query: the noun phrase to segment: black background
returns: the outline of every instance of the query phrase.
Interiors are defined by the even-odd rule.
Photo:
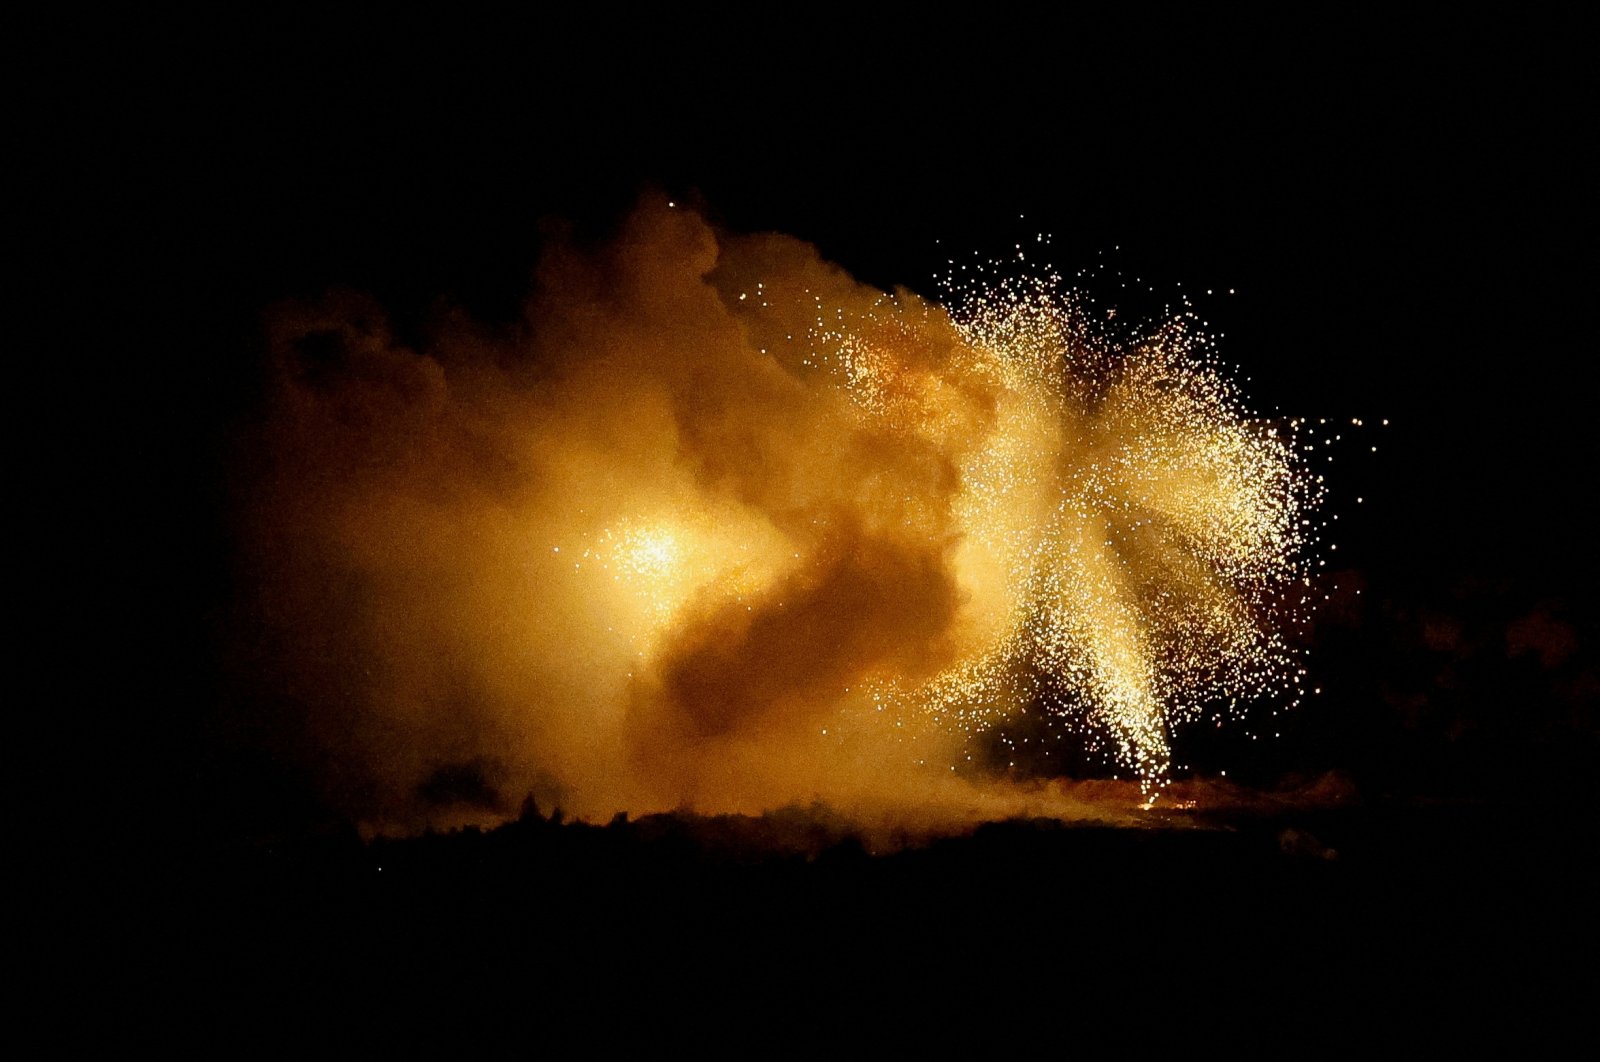
[[[105,745],[114,798],[93,800],[84,835],[161,863],[245,832],[230,823],[300,821],[271,807],[284,789],[237,783],[214,708],[228,679],[217,664],[218,621],[230,601],[229,444],[257,401],[259,316],[271,302],[343,286],[374,293],[404,324],[449,298],[492,320],[515,314],[551,218],[601,239],[647,187],[685,198],[731,229],[794,233],[868,283],[922,290],[951,254],[995,253],[1038,231],[1053,234],[1053,261],[1070,271],[1110,256],[1122,270],[1186,292],[1236,289],[1232,298],[1194,296],[1262,412],[1369,422],[1329,475],[1346,575],[1365,587],[1363,604],[1328,621],[1318,679],[1329,689],[1266,759],[1245,757],[1261,779],[1333,768],[1353,773],[1369,801],[1455,798],[1488,805],[1586,823],[1594,745],[1591,363],[1594,350],[1594,78],[1576,11],[1418,17],[1322,8],[1287,16],[1204,13],[1083,17],[1022,11],[673,11],[643,21],[619,9],[485,26],[387,14],[364,21],[289,15],[201,26],[120,20],[50,33],[31,57],[18,168],[35,182],[25,211],[42,232],[39,269],[23,289],[50,320],[41,399],[82,412],[58,443],[70,481],[46,475],[45,538],[72,548],[48,595],[68,606],[47,637],[73,759],[87,730]],[[1507,650],[1508,625],[1539,607],[1575,634],[1577,649],[1550,668]],[[1511,852],[1514,815],[1482,833],[1443,830],[1465,847]],[[1455,657],[1430,650],[1422,631],[1440,619],[1467,631]],[[1433,887],[1460,868],[1437,853],[1410,866]],[[1418,717],[1394,706],[1409,691],[1431,705]]]

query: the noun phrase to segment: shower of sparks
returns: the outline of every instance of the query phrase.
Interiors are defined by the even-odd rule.
[[[989,730],[1032,705],[1082,730],[1092,748],[1135,777],[1152,797],[1170,776],[1173,728],[1209,715],[1242,717],[1249,702],[1272,697],[1283,710],[1297,705],[1305,671],[1287,637],[1310,605],[1308,558],[1315,534],[1310,516],[1322,497],[1321,477],[1308,476],[1295,444],[1301,421],[1276,424],[1248,416],[1189,304],[1146,330],[1112,329],[1115,313],[1096,314],[1055,275],[1027,275],[992,266],[963,281],[955,270],[941,282],[960,346],[937,373],[910,370],[900,352],[917,327],[897,300],[884,299],[866,321],[819,314],[804,365],[832,371],[867,421],[918,435],[959,454],[960,486],[951,514],[958,537],[952,564],[970,602],[959,659],[930,680],[913,684],[885,675],[873,695],[874,705],[930,714],[972,736]],[[995,395],[989,423],[974,433],[955,395],[977,391]]]

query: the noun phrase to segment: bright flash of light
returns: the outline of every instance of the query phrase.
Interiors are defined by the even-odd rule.
[[[712,605],[758,595],[794,558],[781,535],[764,523],[725,509],[713,512],[686,505],[674,511],[650,517],[623,517],[595,533],[580,555],[611,589],[617,629],[624,630],[637,651],[648,657],[661,637],[697,602]]]

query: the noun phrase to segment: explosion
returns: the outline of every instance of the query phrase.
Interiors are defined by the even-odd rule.
[[[942,302],[866,289],[789,237],[719,235],[694,213],[658,200],[642,206],[612,246],[594,253],[561,246],[545,255],[521,325],[498,331],[446,314],[420,350],[396,340],[378,307],[348,294],[271,315],[272,392],[255,450],[260,472],[245,507],[243,580],[253,648],[241,654],[275,739],[313,763],[331,796],[365,823],[388,826],[495,816],[529,790],[589,818],[649,810],[754,811],[818,798],[862,815],[883,807],[990,806],[1004,785],[957,771],[972,740],[1024,711],[1062,718],[1152,797],[1171,775],[1174,728],[1239,712],[1262,697],[1293,704],[1303,673],[1286,635],[1304,615],[1311,512],[1321,489],[1296,458],[1295,427],[1251,419],[1189,308],[1142,330],[1097,314],[1054,273],[1000,272],[942,284]],[[439,778],[459,776],[474,771],[473,798],[451,801]]]

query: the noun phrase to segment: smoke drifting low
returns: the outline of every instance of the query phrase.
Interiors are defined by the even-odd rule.
[[[270,381],[241,528],[244,627],[235,648],[257,723],[283,754],[301,758],[341,809],[375,830],[496,820],[530,793],[588,819],[677,808],[748,813],[819,799],[863,819],[970,819],[1071,805],[1064,791],[970,784],[949,770],[976,724],[1039,699],[1021,675],[1047,673],[1080,691],[1115,760],[1147,780],[1162,774],[1165,731],[1200,691],[1282,674],[1281,643],[1262,626],[1258,599],[1290,576],[1295,492],[1284,444],[1234,415],[1229,392],[1158,343],[1108,374],[1103,346],[1036,312],[1022,344],[990,315],[965,318],[904,291],[891,297],[856,283],[801,242],[782,236],[722,236],[690,211],[648,200],[604,250],[549,250],[519,326],[495,331],[446,313],[415,348],[397,341],[381,307],[349,293],[279,309],[269,318]],[[1093,387],[1055,369],[1068,345],[1096,363]]]

